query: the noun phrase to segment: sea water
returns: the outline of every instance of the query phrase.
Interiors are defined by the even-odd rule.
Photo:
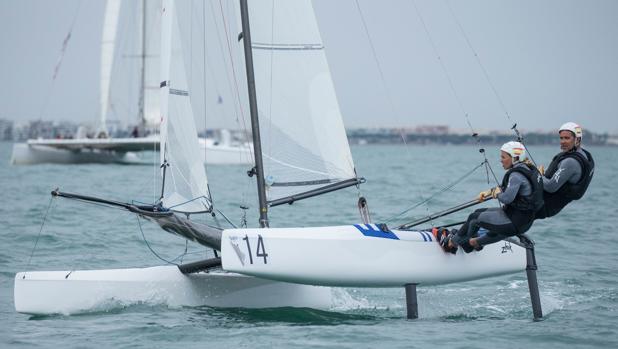
[[[616,188],[618,184],[618,153],[615,148],[590,148],[596,160],[596,174],[586,197],[573,203],[555,218],[536,222],[528,233],[536,242],[539,284],[544,320],[533,322],[525,273],[436,287],[418,287],[419,320],[406,320],[404,289],[335,289],[334,305],[328,310],[284,308],[274,309],[227,309],[204,307],[171,307],[165,304],[121,304],[110,302],[83,314],[43,316],[16,314],[13,302],[14,275],[17,271],[139,267],[165,264],[146,246],[145,239],[162,259],[195,260],[204,250],[158,229],[154,224],[142,222],[142,231],[135,216],[120,210],[62,199],[51,200],[50,191],[54,189],[124,201],[152,202],[160,194],[157,166],[89,165],[57,165],[9,166],[12,143],[0,143],[0,180],[3,200],[0,206],[0,347],[84,347],[274,348],[278,347],[407,348],[493,348],[618,347],[618,253]],[[373,222],[385,222],[391,227],[469,200],[496,183],[493,174],[482,166],[451,189],[438,193],[483,162],[483,156],[472,146],[364,146],[352,147],[358,174],[368,180],[360,189],[353,188],[270,210],[271,226],[311,226],[349,224],[361,221],[356,204],[360,195],[367,198]],[[245,174],[248,168],[241,166],[208,166],[207,171],[215,205],[237,225],[245,215],[248,225],[258,225],[254,181]],[[558,148],[535,146],[530,148],[535,161],[547,165]],[[499,165],[497,146],[488,146],[486,154],[498,180],[505,172]],[[431,223],[438,225],[461,221],[474,207]],[[399,214],[423,201],[428,201],[403,214]]]

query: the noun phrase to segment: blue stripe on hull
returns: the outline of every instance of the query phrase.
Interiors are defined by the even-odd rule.
[[[383,238],[399,240],[399,239],[393,232],[381,230],[378,225],[369,224],[361,225],[357,224],[353,226],[355,227],[365,236]]]

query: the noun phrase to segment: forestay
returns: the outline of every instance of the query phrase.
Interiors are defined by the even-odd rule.
[[[269,201],[319,188],[334,183],[356,178],[354,167],[324,49],[311,2],[307,0],[281,1],[250,2],[250,16],[253,53],[264,166],[264,174]]]
[[[165,178],[163,197],[163,205],[175,211],[190,212],[202,212],[210,209],[207,180],[199,145],[196,127],[189,97],[191,92],[188,88],[184,65],[183,52],[177,19],[174,13],[174,2],[165,0],[162,16],[161,60],[162,66],[161,75],[162,79],[161,86],[161,162],[164,167],[163,171]]]

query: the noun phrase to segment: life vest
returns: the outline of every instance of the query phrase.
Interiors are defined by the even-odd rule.
[[[555,156],[549,166],[545,174],[545,178],[552,178],[558,169],[560,162],[568,158],[573,158],[580,164],[581,170],[581,175],[579,180],[575,183],[566,182],[559,190],[553,193],[544,192],[544,209],[537,214],[538,218],[544,218],[554,216],[564,208],[571,201],[580,199],[586,191],[593,177],[595,164],[592,156],[586,149],[581,149],[587,155],[584,156],[577,151],[563,152]]]
[[[531,193],[525,196],[518,193],[515,198],[511,203],[504,206],[505,212],[514,225],[518,234],[522,234],[529,229],[534,219],[535,212],[539,210],[543,207],[543,184],[542,177],[538,171],[531,165],[524,164],[526,166],[514,166],[509,169],[503,178],[501,186],[502,191],[506,190],[510,176],[515,172],[522,174],[531,185]]]
[[[567,199],[574,200],[580,199],[586,191],[593,177],[595,163],[590,153],[586,149],[581,149],[586,155],[585,157],[577,151],[565,152],[559,154],[554,157],[545,174],[545,178],[552,178],[555,173],[558,169],[559,163],[567,158],[573,158],[580,164],[582,171],[580,179],[575,183],[566,183],[555,193],[559,193]]]

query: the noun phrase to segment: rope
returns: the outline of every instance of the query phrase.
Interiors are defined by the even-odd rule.
[[[56,64],[52,78],[52,84],[44,100],[45,101],[41,110],[39,114],[39,119],[41,119],[44,112],[47,108],[50,100],[51,99],[51,95],[55,85],[57,75],[58,75],[64,56],[66,50],[71,37],[72,31],[77,19],[82,3],[83,2],[79,2],[77,9],[75,13],[67,34],[63,41],[59,56]]]
[[[469,115],[464,108],[463,103],[456,90],[454,84],[450,75],[438,51],[434,41],[430,34],[426,24],[417,6],[416,1],[411,1],[422,25],[425,33],[429,41],[439,63],[441,68],[444,73],[450,88],[461,111],[464,115],[467,123],[473,135],[478,135],[472,126],[470,120]]]
[[[426,24],[415,1],[411,1],[425,32],[442,70],[448,82],[450,88],[454,96],[461,111],[465,115],[466,122],[472,133],[472,136],[475,140],[481,154],[483,156],[486,167],[487,180],[489,185],[489,173],[490,171],[497,185],[500,184],[487,158],[484,150],[481,145],[481,140],[478,133],[474,129],[471,122],[469,114],[465,109],[464,105],[455,88],[451,77],[439,53],[436,45],[430,34]]]
[[[168,264],[179,266],[179,264],[173,262],[175,261],[182,257],[184,255],[181,255],[170,261],[162,257],[158,254],[154,250],[149,243],[145,236],[144,232],[142,228],[141,222],[138,215],[136,213],[136,217],[138,224],[142,237],[148,248],[157,258],[164,262]]]
[[[227,25],[221,0],[219,0],[220,10],[224,28],[228,54],[232,70],[232,74],[236,99],[237,97],[238,107],[240,111],[241,121],[239,121],[238,114],[236,114],[236,123],[241,126],[245,136],[245,140],[248,141],[252,139],[246,125],[244,111],[242,105],[238,84],[238,79],[235,73],[234,62],[230,41],[230,37],[227,29]],[[245,178],[245,189],[241,195],[241,202],[246,202],[251,182],[249,178]],[[247,145],[251,158],[255,160],[254,148],[253,146]],[[218,32],[219,32],[216,20],[214,21]],[[220,40],[218,45],[222,46]],[[211,9],[212,7],[212,1],[211,3]],[[214,14],[214,7],[213,12]]]
[[[240,94],[238,84],[238,80],[236,76],[231,46],[229,38],[229,34],[227,28],[227,24],[224,13],[223,6],[221,0],[219,0],[219,3],[222,17],[226,40],[228,52],[232,69],[233,80],[239,107],[241,116],[242,126],[246,139],[250,139],[244,116],[244,111],[242,107],[242,103],[240,99]],[[253,148],[250,148],[250,151],[253,155]],[[238,122],[238,118],[236,121]]]
[[[362,11],[359,4],[358,0],[355,0],[355,2],[363,27],[365,33],[367,37],[376,66],[384,89],[386,98],[393,115],[397,115],[391,96],[388,92],[387,86],[385,80],[384,74],[374,45],[372,40]],[[403,131],[400,130],[400,136],[404,144],[409,156],[409,152],[407,148],[407,144],[405,136],[403,135]]]
[[[426,199],[423,200],[407,208],[401,212],[385,220],[386,223],[390,222],[395,219],[398,218],[412,210],[428,202],[437,196],[451,189],[458,184],[475,172],[477,169],[486,164],[486,162],[484,161],[469,171],[459,178],[447,185],[443,187],[439,190]]]
[[[523,144],[533,164],[537,166],[530,152],[524,143],[524,139],[517,128],[517,123],[513,121],[509,112],[503,100],[491,79],[477,52],[474,48],[468,36],[464,30],[462,25],[451,6],[448,0],[444,0],[444,2],[448,8],[460,32],[464,38],[469,48],[472,52],[485,78],[501,108],[509,123],[513,125],[511,128],[515,133],[519,142]]]
[[[358,0],[355,0],[355,2],[364,31],[371,49],[373,59],[374,59],[380,78],[388,105],[391,110],[392,114],[396,117],[398,115],[395,108],[390,94],[387,87],[385,76],[382,69],[377,53],[366,22]],[[399,129],[399,135],[403,142],[407,157],[411,158],[411,154],[407,142],[406,137],[403,132],[403,129]],[[423,195],[422,191],[419,191],[419,195],[423,200]],[[359,192],[359,197],[361,196]],[[427,206],[427,211],[429,208]],[[360,193],[360,187],[359,190]]]
[[[488,73],[481,61],[479,56],[476,51],[472,45],[461,24],[454,12],[448,1],[444,0],[453,18],[466,42],[468,46],[471,50],[478,64],[482,71],[485,78],[493,92],[503,111],[509,121],[513,124],[513,121],[502,99],[490,78]]]
[[[53,202],[54,196],[52,196],[48,204],[45,214],[41,223],[39,231],[33,247],[25,269],[30,265],[33,256],[36,249],[46,221],[51,207]],[[24,273],[24,277],[25,279],[25,275]]]
[[[237,226],[230,221],[232,220],[228,219],[228,217],[224,214],[223,213],[223,212],[217,209],[214,210],[221,215],[233,228],[237,228]],[[216,220],[216,217],[215,218]]]

